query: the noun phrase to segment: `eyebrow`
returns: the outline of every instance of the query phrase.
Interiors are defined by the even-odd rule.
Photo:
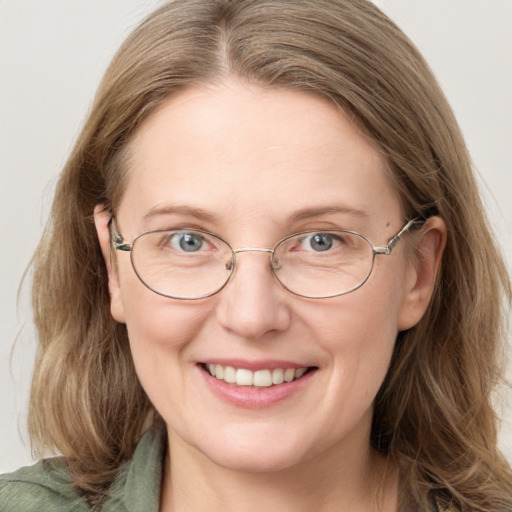
[[[211,213],[201,208],[184,205],[166,205],[164,206],[156,206],[150,209],[143,217],[145,221],[160,215],[179,215],[195,217],[199,220],[209,222],[215,221],[216,217]]]
[[[293,213],[290,218],[292,222],[296,222],[324,215],[331,214],[346,214],[366,219],[369,217],[368,213],[360,209],[341,206],[327,206],[325,207],[311,208],[301,209]]]
[[[177,215],[190,216],[205,222],[215,222],[216,216],[204,209],[185,205],[167,205],[163,206],[156,206],[150,209],[144,216],[144,222],[152,218],[161,215]],[[360,209],[342,206],[334,206],[330,206],[300,209],[294,212],[289,218],[292,223],[330,214],[346,214],[365,219],[369,217],[368,213]]]

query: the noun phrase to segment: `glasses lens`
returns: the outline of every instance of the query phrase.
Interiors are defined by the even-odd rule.
[[[323,298],[340,295],[351,291],[362,285],[371,273],[373,262],[373,252],[371,244],[359,234],[345,231],[323,231],[302,233],[286,238],[276,246],[274,254],[274,268],[276,276],[287,289],[296,294],[312,298]]]
[[[134,241],[131,254],[133,266],[141,281],[150,289],[162,295],[176,298],[189,299],[196,299],[211,295],[220,290],[228,280],[231,273],[233,255],[230,247],[222,240],[215,235],[197,230],[158,230],[143,234]]]

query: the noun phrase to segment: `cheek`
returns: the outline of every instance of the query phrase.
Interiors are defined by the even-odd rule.
[[[311,329],[316,330],[318,342],[331,360],[332,382],[344,391],[343,395],[353,397],[353,405],[357,408],[357,401],[365,402],[372,401],[387,373],[398,332],[398,321],[402,300],[401,287],[392,287],[393,278],[387,275],[386,278],[370,280],[360,289],[329,303],[311,304],[309,314],[304,313],[303,318],[308,318]]]
[[[208,316],[208,308],[200,307],[196,304],[183,302],[179,303],[167,298],[159,296],[149,291],[124,301],[124,308],[126,315],[126,323],[131,347],[135,362],[157,360],[163,354],[177,358],[182,356],[184,351],[191,340],[195,338],[202,325],[205,316]]]
[[[128,275],[125,279],[121,279],[121,295],[120,299],[127,329],[131,351],[137,373],[142,384],[149,396],[154,402],[154,395],[163,392],[163,383],[179,379],[180,374],[179,370],[183,362],[187,360],[187,349],[191,342],[196,336],[209,312],[207,303],[190,302],[173,300],[159,295],[146,288],[135,275]]]
[[[341,386],[354,393],[354,398],[366,401],[368,397],[372,400],[385,377],[389,366],[397,334],[396,323],[390,321],[385,308],[378,308],[373,304],[365,302],[362,308],[353,305],[337,315],[336,325],[323,337],[324,347],[331,355],[334,378]]]
[[[159,295],[148,288],[139,280],[128,261],[125,265],[119,267],[118,277],[119,281],[119,290],[116,296],[112,298],[112,307],[122,313],[130,338],[130,342],[134,348],[143,343],[147,348],[160,345],[165,348],[179,347],[197,327],[200,308],[194,307],[197,303],[176,300]]]
[[[394,298],[388,293],[379,293],[369,281],[363,287],[328,304],[314,304],[308,316],[324,334],[320,337],[330,341],[332,350],[379,351],[389,345],[393,345],[398,332],[398,320],[401,303],[401,295],[398,290]]]

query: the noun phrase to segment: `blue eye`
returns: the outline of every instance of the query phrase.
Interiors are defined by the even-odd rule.
[[[336,240],[339,240],[339,237],[335,235],[327,233],[317,232],[301,238],[300,243],[303,250],[317,252],[325,252],[330,250],[333,246]]]
[[[309,244],[312,249],[316,251],[321,252],[326,251],[332,248],[333,242],[333,236],[328,234],[321,233],[317,233],[310,236],[309,239]]]
[[[172,236],[171,239],[171,244],[174,248],[179,249],[185,252],[196,252],[200,250],[203,246],[204,242],[204,238],[200,235],[195,233],[180,233]]]

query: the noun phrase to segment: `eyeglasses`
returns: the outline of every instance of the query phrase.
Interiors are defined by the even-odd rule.
[[[376,247],[365,237],[355,231],[337,230],[306,231],[290,235],[277,242],[272,249],[251,247],[232,249],[230,245],[216,234],[201,230],[185,228],[152,230],[138,235],[131,243],[125,243],[112,218],[110,222],[112,246],[117,250],[130,252],[133,268],[140,281],[153,292],[172,299],[195,300],[210,297],[224,288],[233,274],[237,260],[237,255],[244,252],[264,252],[270,255],[270,269],[284,288],[298,296],[315,299],[329,298],[349,293],[361,287],[368,279],[372,271],[376,255],[389,255],[402,236],[412,227],[423,224],[424,220],[416,219],[409,220],[397,234],[384,247]]]

